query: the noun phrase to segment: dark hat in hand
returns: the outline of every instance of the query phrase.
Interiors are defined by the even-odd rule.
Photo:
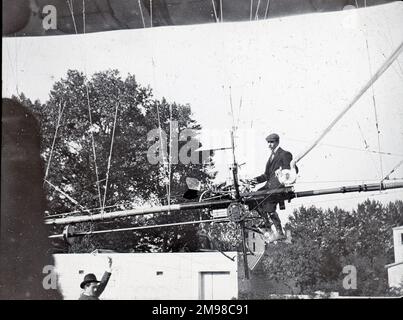
[[[98,283],[101,281],[98,281],[95,275],[91,273],[86,275],[85,275],[84,279],[80,285],[80,287],[83,289],[84,288],[86,284],[96,282],[94,283]]]

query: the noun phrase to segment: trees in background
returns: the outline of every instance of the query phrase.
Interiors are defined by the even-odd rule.
[[[403,201],[396,201],[383,206],[380,202],[367,200],[351,212],[337,208],[326,210],[320,209],[313,206],[309,208],[302,207],[294,211],[285,228],[290,230],[292,235],[292,243],[282,246],[272,246],[268,255],[263,262],[268,278],[283,283],[293,283],[293,292],[307,294],[317,291],[335,291],[345,295],[384,295],[388,293],[388,285],[387,272],[385,265],[393,262],[393,245],[392,228],[403,224]],[[352,282],[343,287],[343,282],[351,273],[351,265],[355,268],[357,277],[355,290]]]
[[[200,145],[195,137],[201,130],[200,126],[193,118],[190,106],[154,99],[151,88],[141,86],[132,74],[123,79],[115,69],[96,73],[90,79],[86,79],[83,73],[75,70],[68,70],[66,77],[55,82],[49,96],[49,100],[44,103],[37,101],[33,102],[22,94],[18,99],[25,105],[33,110],[40,122],[42,137],[42,156],[44,160],[46,175],[45,189],[48,201],[47,215],[78,211],[77,214],[85,214],[85,209],[98,208],[94,213],[99,213],[102,206],[105,212],[143,206],[167,204],[168,167],[167,163],[170,152],[170,128],[172,132],[172,154],[176,159],[171,168],[171,203],[186,201],[180,197],[186,189],[185,179],[188,175],[206,183],[214,177],[212,156],[202,158],[201,154],[193,150]],[[196,236],[197,226],[187,226],[156,229],[147,231],[114,233],[85,237],[72,246],[70,250],[84,252],[97,248],[113,249],[119,251],[147,251],[154,250],[165,251],[195,249],[198,245]],[[150,217],[128,218],[97,224],[96,228],[101,229],[183,221],[199,218],[202,212],[192,211],[157,215]],[[83,231],[93,230],[95,226],[89,222],[78,226]],[[185,161],[177,158],[180,151]],[[178,124],[171,127],[170,119]],[[112,153],[111,151],[112,135],[114,135]]]

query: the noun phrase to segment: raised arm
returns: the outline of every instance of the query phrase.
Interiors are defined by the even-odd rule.
[[[112,273],[112,260],[109,256],[108,258],[108,265],[107,269],[104,273],[100,282],[97,288],[96,294],[98,298],[101,294],[102,294],[106,287],[109,281],[110,277]]]

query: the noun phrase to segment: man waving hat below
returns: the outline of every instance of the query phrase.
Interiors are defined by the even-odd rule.
[[[101,280],[102,281],[98,281],[96,277],[93,273],[86,274],[83,280],[80,285],[83,290],[78,300],[99,300],[99,296],[102,294],[106,287],[110,278],[112,271],[112,259],[108,256],[108,267],[103,276]]]
[[[255,177],[251,182],[255,184],[266,182],[264,186],[260,190],[272,190],[285,187],[281,178],[281,171],[285,169],[291,169],[292,165],[298,173],[298,170],[292,161],[293,157],[291,153],[280,148],[279,143],[279,135],[273,133],[265,137],[271,152],[269,159],[266,164],[265,171],[262,175]],[[258,211],[264,220],[264,228],[271,229],[271,225],[273,224],[277,232],[277,236],[273,240],[281,240],[286,238],[282,229],[281,222],[276,211],[277,203],[266,200],[258,206]]]

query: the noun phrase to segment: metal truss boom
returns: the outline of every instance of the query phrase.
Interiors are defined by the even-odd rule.
[[[343,193],[379,191],[390,189],[403,188],[403,182],[399,182],[387,183],[383,182],[381,183],[376,183],[355,185],[324,189],[312,190],[295,192],[291,187],[280,189],[245,193],[241,193],[239,200],[230,199],[199,202],[193,202],[178,204],[168,205],[152,208],[143,208],[119,211],[100,214],[73,216],[62,218],[49,218],[45,220],[45,224],[60,225],[87,222],[102,221],[131,216],[153,214],[169,212],[202,209],[222,209],[227,208],[232,202],[240,201],[246,204],[255,202],[260,199],[265,198],[269,201],[279,201],[290,200],[294,198],[299,198],[323,195]]]
[[[221,222],[227,222],[230,220],[227,218],[216,218],[214,219],[207,219],[191,221],[164,224],[154,225],[139,226],[135,227],[120,228],[114,229],[100,230],[85,232],[78,232],[74,233],[69,237],[78,237],[82,236],[99,234],[108,233],[128,231],[134,231],[139,230],[152,229],[164,227],[168,227],[186,225],[198,224],[202,223]],[[65,236],[62,234],[50,235],[49,238],[62,238]]]

